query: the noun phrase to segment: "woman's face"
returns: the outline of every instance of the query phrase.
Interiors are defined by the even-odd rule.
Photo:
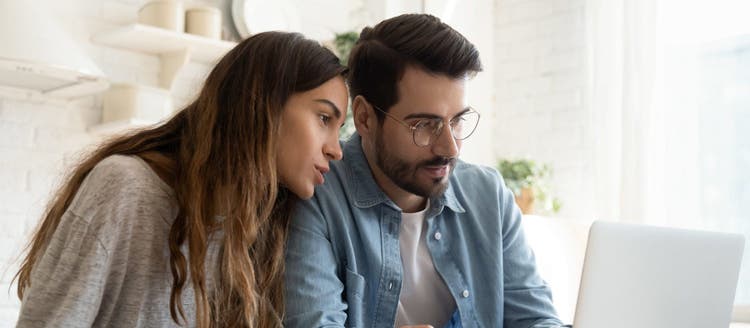
[[[277,169],[281,183],[303,200],[313,196],[315,185],[324,183],[324,175],[329,169],[329,161],[342,159],[342,152],[339,142],[339,131],[345,120],[348,101],[347,89],[343,78],[338,76],[311,90],[294,94],[289,98],[284,106],[281,120],[280,135],[277,151]]]

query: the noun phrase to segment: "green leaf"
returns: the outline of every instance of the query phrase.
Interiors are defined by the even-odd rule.
[[[497,165],[497,169],[503,177],[507,186],[516,196],[520,195],[521,189],[530,188],[533,193],[535,211],[541,213],[558,213],[562,205],[558,198],[549,196],[549,190],[548,179],[551,175],[551,167],[547,164],[537,164],[534,160],[524,159],[513,160],[505,159],[500,159]]]

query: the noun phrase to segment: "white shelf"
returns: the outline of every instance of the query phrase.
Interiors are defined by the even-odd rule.
[[[92,40],[99,44],[156,55],[168,54],[190,49],[193,60],[204,63],[213,64],[228,51],[234,47],[237,43],[220,40],[216,40],[185,33],[180,33],[156,27],[140,24],[132,24],[93,35]]]
[[[106,46],[158,56],[160,60],[159,87],[171,91],[175,79],[179,71],[190,61],[213,65],[230,50],[238,44],[234,42],[222,41],[185,33],[181,33],[157,27],[140,24],[131,24],[98,33],[92,36],[92,42]],[[89,133],[100,135],[107,135],[124,132],[130,129],[139,128],[153,125],[159,122],[143,120],[136,117],[132,117],[128,119],[104,123],[88,128]]]
[[[181,33],[156,27],[139,24],[131,24],[94,35],[91,40],[96,43],[121,49],[130,50],[159,56],[161,63],[161,68],[159,76],[159,83],[160,87],[171,90],[177,73],[191,60],[212,65],[216,63],[221,57],[234,47],[236,43],[227,41],[217,40],[185,33]]]

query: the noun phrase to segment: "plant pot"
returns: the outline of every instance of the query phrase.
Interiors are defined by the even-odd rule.
[[[519,195],[515,197],[516,204],[517,204],[523,214],[532,214],[533,212],[534,195],[532,189],[528,187],[522,188]]]

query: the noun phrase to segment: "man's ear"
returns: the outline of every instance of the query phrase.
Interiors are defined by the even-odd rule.
[[[370,135],[377,124],[377,118],[374,114],[372,105],[367,102],[365,98],[359,95],[354,98],[352,105],[352,111],[354,124],[359,135]]]

